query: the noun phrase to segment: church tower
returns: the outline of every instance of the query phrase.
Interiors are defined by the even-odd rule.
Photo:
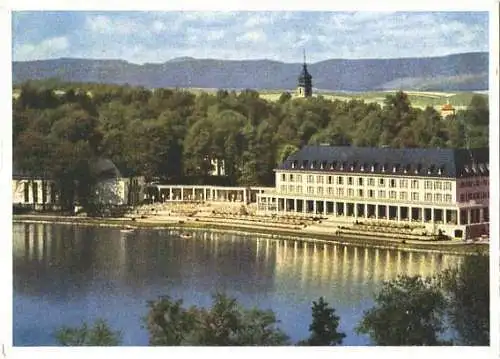
[[[308,97],[312,96],[312,77],[308,72],[306,62],[305,49],[304,52],[304,60],[303,67],[302,71],[299,76],[298,81],[297,94],[296,92],[297,97]]]

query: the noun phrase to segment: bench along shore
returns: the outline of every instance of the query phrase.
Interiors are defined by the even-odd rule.
[[[456,254],[489,253],[489,246],[487,241],[470,242],[442,240],[435,236],[424,233],[418,225],[406,224],[394,224],[377,221],[342,222],[318,217],[309,217],[283,216],[277,217],[257,216],[252,206],[205,203],[159,203],[135,208],[119,218],[102,218],[79,216],[66,216],[42,214],[13,215],[13,222],[44,223],[59,223],[113,227],[129,229],[138,228],[197,230],[213,230],[286,239],[316,242],[327,242],[369,247]]]

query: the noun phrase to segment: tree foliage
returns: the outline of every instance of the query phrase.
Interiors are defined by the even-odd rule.
[[[194,307],[186,308],[182,307],[182,300],[173,301],[169,296],[160,297],[157,301],[149,302],[149,311],[145,320],[149,335],[149,341],[150,345],[172,346],[177,345],[204,346],[250,346],[257,345],[261,346],[284,345],[288,343],[288,336],[277,327],[278,321],[272,311],[265,311],[254,308],[250,309],[242,308],[235,299],[222,294],[218,293],[213,296],[213,304],[210,309]]]
[[[411,276],[402,275],[395,280],[384,283],[383,287],[375,298],[375,306],[364,313],[364,317],[357,328],[357,333],[368,334],[374,344],[384,346],[396,346],[437,345],[445,344],[439,337],[445,331],[444,314],[446,304],[444,295],[431,279],[424,279],[419,276]]]
[[[122,336],[121,332],[112,330],[106,321],[99,319],[94,323],[92,327],[89,327],[87,323],[83,323],[80,327],[64,327],[56,331],[55,336],[59,345],[64,346],[117,346],[121,344]]]
[[[463,264],[459,267],[449,269],[443,272],[440,276],[440,282],[446,296],[447,302],[447,311],[450,323],[457,335],[457,342],[462,345],[471,346],[475,345],[482,346],[488,346],[490,342],[490,313],[489,309],[490,297],[489,274],[489,257],[484,255],[479,254],[465,257]]]
[[[308,339],[299,343],[300,345],[319,346],[332,346],[341,345],[343,340],[346,336],[345,333],[338,331],[339,322],[340,318],[333,313],[335,313],[335,309],[329,306],[322,296],[318,301],[319,302],[313,301],[312,312],[312,322],[309,327],[311,334]]]

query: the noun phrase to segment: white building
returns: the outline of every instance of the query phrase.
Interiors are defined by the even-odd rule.
[[[113,162],[107,159],[98,159],[92,166],[92,170],[97,179],[97,183],[94,188],[95,199],[97,203],[109,205],[123,205],[132,204],[140,202],[144,199],[144,192],[145,182],[143,177],[124,178],[116,167]],[[19,171],[14,164],[12,183],[13,205],[16,207],[24,207],[36,210],[49,209],[60,209],[60,196],[54,179],[43,179],[43,176],[38,176]]]
[[[442,233],[453,238],[468,239],[489,233],[489,148],[475,149],[425,149],[409,148],[405,149],[315,146],[306,146],[292,155],[277,168],[275,189],[258,195],[258,213],[266,215],[294,215],[314,216],[319,215],[346,223],[354,223],[358,221],[418,224],[432,234]]]

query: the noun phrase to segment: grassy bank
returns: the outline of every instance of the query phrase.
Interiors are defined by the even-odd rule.
[[[463,255],[480,253],[489,253],[489,244],[466,244],[462,242],[442,243],[427,243],[412,241],[391,240],[378,238],[376,236],[348,235],[336,236],[331,234],[313,233],[304,232],[300,230],[276,229],[269,229],[257,226],[252,228],[239,226],[233,223],[218,224],[199,221],[181,221],[168,223],[141,221],[132,221],[128,219],[120,219],[73,217],[36,215],[13,215],[13,222],[30,223],[52,223],[82,225],[105,227],[125,228],[130,227],[148,229],[170,229],[193,230],[209,230],[229,233],[250,234],[279,239],[284,239],[304,241],[319,243],[336,243],[364,247],[413,251]]]

